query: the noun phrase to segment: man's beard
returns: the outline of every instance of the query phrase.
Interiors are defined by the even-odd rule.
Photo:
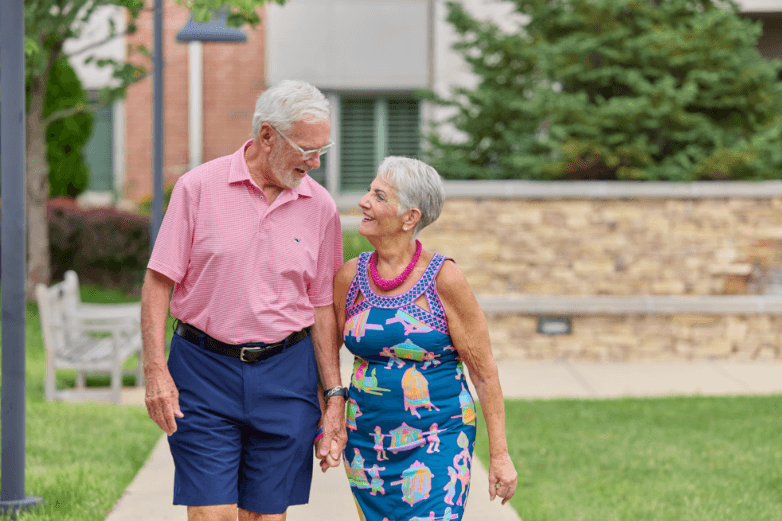
[[[300,184],[303,178],[299,177],[291,170],[286,168],[286,159],[284,153],[278,149],[282,147],[276,147],[272,149],[269,158],[269,163],[272,173],[278,182],[285,188],[297,188]]]

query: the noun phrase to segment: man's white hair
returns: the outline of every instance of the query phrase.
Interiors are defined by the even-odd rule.
[[[268,122],[282,133],[288,131],[295,122],[304,119],[316,121],[330,118],[330,104],[320,90],[308,83],[296,80],[284,80],[270,87],[260,95],[256,103],[253,119],[252,138],[257,139],[263,122]]]

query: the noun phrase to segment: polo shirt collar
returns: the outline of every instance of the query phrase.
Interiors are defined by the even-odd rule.
[[[244,155],[247,150],[254,140],[250,139],[234,153],[231,162],[229,177],[229,184],[241,183],[252,180]],[[286,188],[282,193],[290,192],[295,198],[302,197],[312,197],[312,188],[311,183],[316,182],[306,175],[300,184],[298,188]]]

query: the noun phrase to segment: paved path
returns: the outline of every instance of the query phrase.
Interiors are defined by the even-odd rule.
[[[608,398],[624,396],[703,395],[742,394],[782,394],[782,362],[654,362],[632,363],[506,362],[498,363],[504,395],[509,398],[545,399],[550,398]],[[105,521],[186,521],[186,507],[171,505],[173,482],[173,465],[166,440],[162,437],[150,458]],[[335,468],[324,474],[316,469],[309,505],[290,507],[287,521],[346,521],[358,518],[344,471]],[[464,521],[521,521],[510,505],[501,506],[499,501],[488,502],[488,474],[475,457],[470,497],[465,512]],[[143,393],[129,388],[122,397],[128,405],[143,403]],[[349,381],[350,365],[343,365],[343,381]]]

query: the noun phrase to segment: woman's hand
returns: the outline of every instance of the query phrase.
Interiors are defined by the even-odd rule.
[[[501,456],[495,457],[490,457],[489,480],[489,494],[492,501],[497,497],[503,498],[502,502],[503,506],[515,493],[517,486],[517,473],[508,453],[506,453]]]

